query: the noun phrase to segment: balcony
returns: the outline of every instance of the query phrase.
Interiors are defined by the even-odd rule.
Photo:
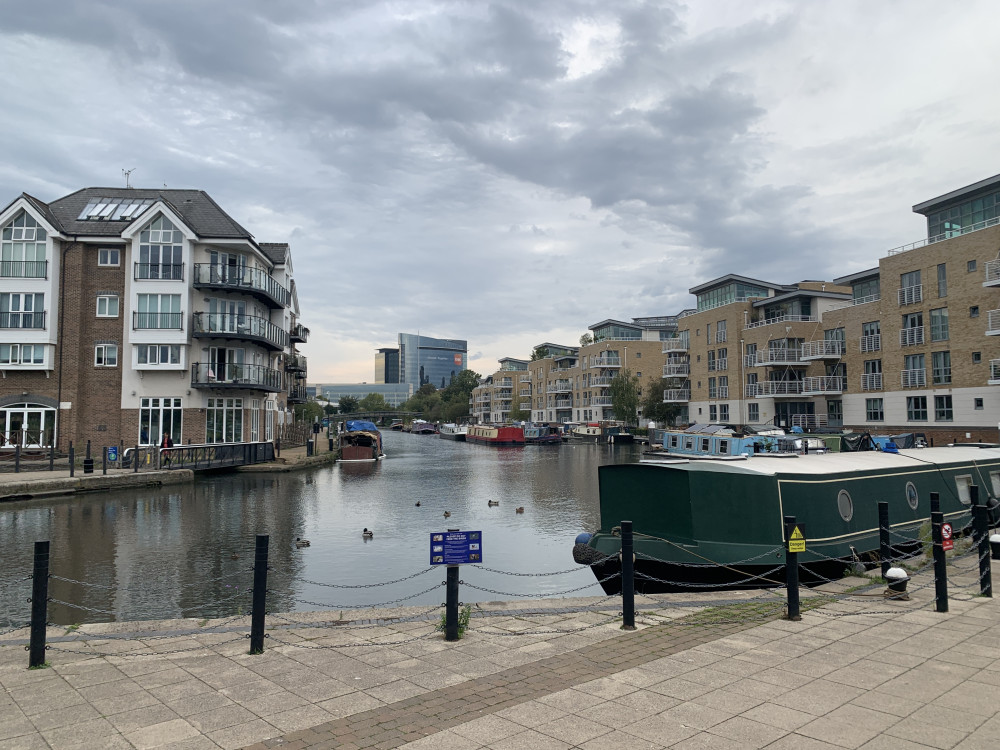
[[[9,278],[25,278],[46,279],[48,262],[44,261],[4,261],[0,262],[0,277]]]
[[[301,324],[293,325],[289,334],[290,341],[293,343],[307,343],[308,338],[310,333],[309,329]]]
[[[572,399],[555,399],[555,408],[559,408],[563,409],[572,407]]]
[[[881,351],[881,334],[871,334],[873,335],[862,336],[860,339],[860,351],[863,353]]]
[[[608,387],[613,379],[613,376],[595,376],[590,378],[590,386],[603,388]]]
[[[1000,259],[988,261],[985,265],[985,280],[983,283],[983,287],[1000,286]]]
[[[299,403],[305,403],[307,400],[306,387],[303,385],[289,385],[287,393],[287,397],[288,403],[294,404]]]
[[[531,393],[530,389],[524,390],[523,389],[519,391],[519,396],[522,397],[526,397],[530,398],[531,397]]]
[[[621,366],[621,359],[617,356],[598,356],[593,361],[593,367],[602,368],[617,368]]]
[[[261,390],[272,392],[282,392],[282,373],[278,370],[258,365],[231,363],[198,362],[191,365],[191,386],[197,388],[222,389],[238,389]]]
[[[879,391],[883,390],[883,373],[867,373],[861,375],[861,391]]]
[[[708,388],[708,398],[711,400],[725,400],[729,398],[729,386],[718,386]]]
[[[774,324],[784,323],[807,322],[817,322],[819,318],[815,316],[789,315],[783,315],[754,321],[745,326],[744,330],[752,329]]]
[[[303,355],[294,354],[285,356],[285,370],[291,372],[307,372],[307,358]]]
[[[608,407],[612,406],[612,401],[611,397],[607,396],[598,396],[591,399],[591,405],[595,406]]]
[[[801,359],[804,360],[840,359],[843,355],[845,349],[844,342],[837,340],[817,340],[804,343],[802,348]]]
[[[924,326],[918,327],[900,329],[900,347],[921,345],[924,343]]]
[[[988,382],[989,385],[1000,385],[1000,359],[994,359],[989,361],[990,369],[990,374]]]
[[[881,299],[881,294],[879,293],[869,295],[852,299],[852,306],[857,305],[865,304],[882,300]]]
[[[776,398],[801,396],[803,391],[803,381],[763,381],[756,384],[754,397],[771,397]]]
[[[911,286],[898,289],[898,304],[901,306],[916,304],[922,302],[923,298],[922,293],[922,284]]]
[[[686,338],[672,338],[663,341],[662,353],[665,354],[686,352],[689,347],[689,340]]]
[[[183,330],[183,313],[179,312],[133,312],[133,330]]]
[[[568,380],[558,380],[548,387],[548,393],[564,393],[572,391],[572,383]]]
[[[903,370],[901,373],[901,386],[904,388],[926,387],[926,371],[923,369],[915,369],[913,370]]]
[[[757,352],[755,366],[790,366],[797,365],[804,366],[807,364],[802,361],[802,350],[798,348],[781,347]]]
[[[804,378],[802,386],[802,395],[838,395],[843,393],[846,389],[845,377],[841,376],[821,376],[817,377],[808,377]]]
[[[0,329],[31,329],[40,330],[46,328],[46,311],[38,312],[0,312]]]
[[[184,264],[154,263],[140,263],[136,262],[134,265],[134,280],[170,280],[183,281],[184,275]]]
[[[727,340],[727,332],[724,328],[723,330],[717,330],[715,338],[716,343],[725,343]]]
[[[1000,335],[1000,310],[990,310],[987,315],[988,319],[986,335]]]
[[[233,267],[202,263],[194,265],[194,274],[193,287],[200,289],[241,292],[248,294],[263,302],[272,308],[283,308],[289,304],[289,292],[263,270],[245,267]]]
[[[663,366],[663,378],[680,377],[688,377],[690,374],[690,364],[668,364]]]
[[[193,314],[192,336],[200,338],[222,338],[253,341],[276,351],[282,351],[288,344],[288,334],[283,330],[266,319],[254,316],[220,313],[197,312]]]
[[[664,391],[663,402],[666,403],[677,403],[688,402],[690,399],[690,389],[668,389]]]

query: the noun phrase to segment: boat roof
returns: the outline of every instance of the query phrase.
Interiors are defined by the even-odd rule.
[[[1000,461],[1000,448],[983,448],[968,446],[951,446],[945,447],[901,450],[897,453],[872,451],[799,455],[799,454],[769,456],[765,454],[751,456],[748,460],[735,462],[709,461],[691,461],[684,463],[664,463],[663,468],[678,469],[692,471],[712,471],[769,476],[792,475],[832,475],[836,474],[897,469],[903,471],[912,471],[928,465],[939,467]],[[644,465],[658,466],[652,462]]]

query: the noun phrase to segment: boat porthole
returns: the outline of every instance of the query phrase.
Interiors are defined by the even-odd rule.
[[[837,501],[839,512],[844,521],[849,522],[853,516],[853,501],[849,492],[845,490],[841,490],[838,494]]]
[[[906,498],[909,506],[912,510],[916,511],[918,507],[919,497],[915,485],[911,482],[907,482],[905,490],[906,494]]]

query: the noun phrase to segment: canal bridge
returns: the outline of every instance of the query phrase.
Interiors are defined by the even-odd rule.
[[[154,446],[142,446],[126,449],[122,457],[122,468],[154,468],[167,470],[176,469],[188,469],[196,471],[202,471],[273,462],[276,456],[275,443],[268,441],[252,442],[200,444],[189,444],[166,448],[161,448]]]

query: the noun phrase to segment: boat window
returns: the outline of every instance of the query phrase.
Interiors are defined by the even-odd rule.
[[[701,450],[705,452],[709,452],[709,439],[707,438],[702,438],[701,443]]]
[[[959,475],[955,477],[955,481],[959,499],[962,504],[969,505],[971,502],[969,487],[973,484],[971,475]]]
[[[841,490],[838,494],[837,500],[839,512],[844,521],[849,522],[853,516],[853,501],[849,492],[845,490]]]
[[[694,450],[694,439],[691,437],[686,437],[684,446],[686,450]]]
[[[994,498],[995,497],[1000,497],[1000,472],[995,471],[989,473]]]
[[[918,507],[919,497],[915,485],[911,482],[907,482],[906,485],[905,490],[907,502],[910,508],[915,511]]]
[[[719,454],[724,455],[728,454],[728,440],[719,440]]]
[[[679,437],[675,435],[670,437],[670,447],[675,448],[679,447]]]

